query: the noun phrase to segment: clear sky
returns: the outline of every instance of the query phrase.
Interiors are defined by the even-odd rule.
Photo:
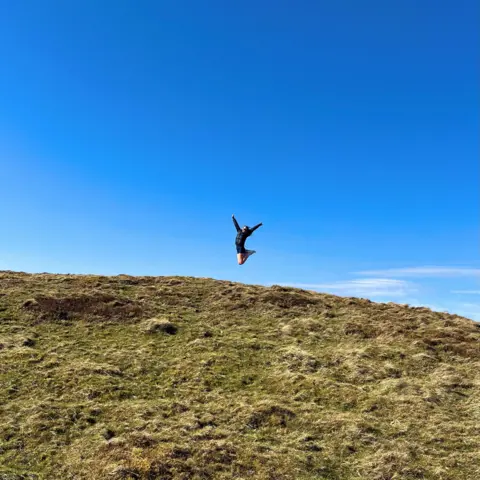
[[[82,273],[204,276],[261,284],[287,284],[384,301],[429,305],[480,319],[479,190],[479,9],[477,0],[350,0],[322,1],[126,0],[0,0],[0,269]],[[246,243],[259,252],[242,267],[236,266],[232,212],[242,224],[265,223]]]

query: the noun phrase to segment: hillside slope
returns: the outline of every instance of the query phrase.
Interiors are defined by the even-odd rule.
[[[480,478],[480,327],[470,320],[425,309],[339,297],[274,286],[270,288],[188,277],[114,277],[29,274],[0,272],[0,479],[283,479],[378,480],[399,479],[472,480]]]

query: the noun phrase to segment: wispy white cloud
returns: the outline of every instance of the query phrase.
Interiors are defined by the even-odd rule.
[[[410,282],[402,280],[383,278],[371,278],[367,279],[360,279],[337,282],[329,283],[311,284],[295,283],[283,284],[281,285],[314,290],[318,290],[345,296],[374,297],[388,298],[389,297],[403,297],[417,291],[415,285]]]
[[[460,268],[436,266],[416,266],[418,267],[397,268],[355,272],[359,275],[371,275],[383,277],[445,277],[480,276],[480,268]]]
[[[459,294],[476,295],[480,295],[480,290],[454,290],[450,292],[454,294]]]

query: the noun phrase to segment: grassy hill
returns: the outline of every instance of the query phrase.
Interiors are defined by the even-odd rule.
[[[480,325],[461,317],[393,304],[376,304],[364,299],[344,298],[276,286],[270,288],[192,277],[159,277],[40,275],[0,272],[0,480],[39,479],[267,479],[378,480],[401,479],[480,479]]]

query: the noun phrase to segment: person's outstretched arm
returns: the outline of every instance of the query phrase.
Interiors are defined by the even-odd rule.
[[[252,233],[258,228],[264,224],[262,223],[257,224],[259,225],[254,226],[251,230]]]
[[[235,227],[237,231],[237,232],[241,230],[239,225],[237,221],[234,216],[233,214],[232,217]]]

